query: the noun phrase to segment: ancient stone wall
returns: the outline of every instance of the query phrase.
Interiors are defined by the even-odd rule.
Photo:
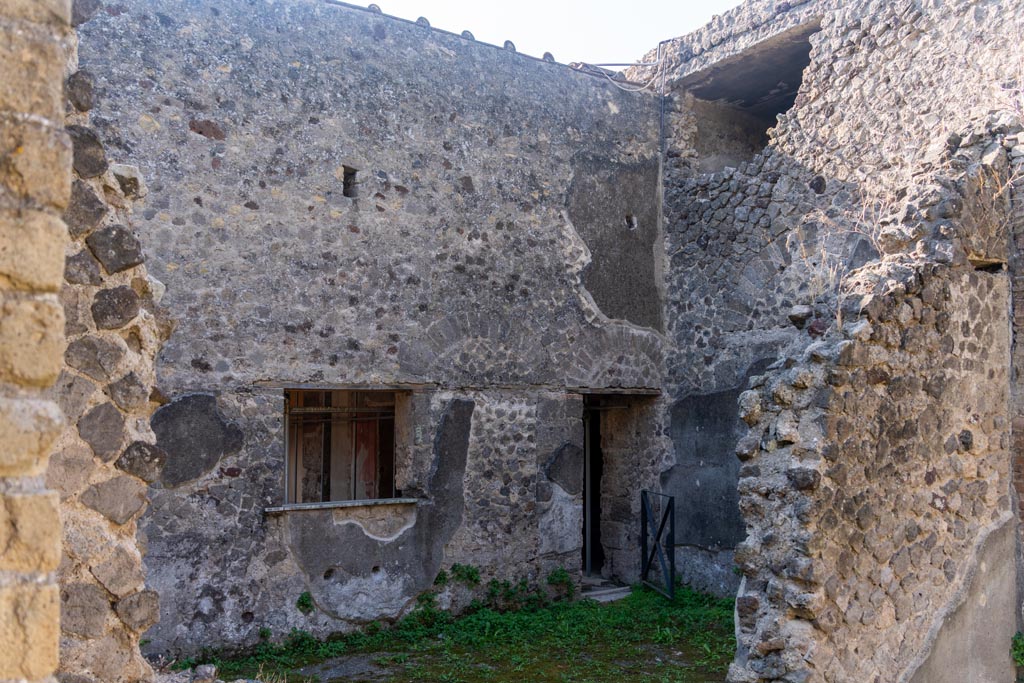
[[[158,595],[145,589],[141,555],[145,548],[136,541],[136,519],[148,503],[147,486],[162,458],[149,425],[155,357],[167,330],[161,329],[155,315],[161,284],[147,277],[144,252],[133,233],[132,201],[146,195],[146,185],[136,168],[111,162],[90,124],[89,113],[96,101],[91,72],[77,69],[76,43],[72,37],[66,84],[66,123],[73,145],[73,179],[70,202],[64,216],[71,239],[67,247],[61,298],[65,312],[68,343],[62,371],[52,391],[70,425],[56,442],[46,483],[60,493],[64,529],[62,561],[58,573],[61,590],[61,676],[76,683],[150,680],[153,672],[139,653],[140,636],[158,617]],[[75,24],[88,20],[77,6]]]
[[[741,443],[741,504],[750,533],[736,554],[745,576],[738,603],[740,652],[730,680],[791,680],[803,674],[809,680],[904,680],[924,660],[935,633],[954,606],[959,606],[978,568],[977,554],[991,538],[999,538],[999,563],[1012,561],[1014,536],[998,533],[1013,522],[1008,493],[1008,284],[1005,275],[943,266],[923,266],[891,272],[870,273],[884,276],[860,321],[847,325],[845,339],[819,342],[752,381],[753,388],[741,396],[744,417],[754,427]],[[991,634],[998,643],[971,654],[986,670],[974,680],[1005,680],[1009,674],[1008,643],[1014,627],[1014,607],[1005,603],[990,610],[989,619],[1005,627]]]
[[[151,506],[139,523],[147,543],[146,580],[161,596],[161,622],[147,633],[152,653],[180,653],[213,644],[255,643],[264,626],[280,637],[296,626],[321,635],[405,612],[441,569],[455,562],[483,567],[488,578],[539,582],[556,566],[580,571],[583,395],[590,391],[656,393],[664,375],[662,238],[659,221],[658,99],[648,93],[627,93],[601,78],[372,12],[307,0],[285,4],[159,2],[104,3],[82,28],[81,64],[95,75],[96,103],[90,123],[111,157],[139,166],[150,191],[135,210],[135,226],[151,272],[168,287],[161,303],[177,326],[157,362],[157,388],[169,401],[151,421],[166,459],[150,489]],[[400,419],[395,484],[411,501],[371,506],[294,510],[283,506],[285,467],[282,397],[284,387],[388,388],[399,393]],[[631,519],[642,486],[655,486],[663,464],[661,403],[645,398],[649,407],[619,408],[611,436],[623,476],[609,491],[609,569],[622,579],[635,580],[639,517]],[[317,609],[306,615],[295,605],[309,591]]]
[[[715,514],[713,522],[701,517],[701,511],[733,511],[739,466],[729,453],[742,432],[728,404],[789,344],[822,336],[837,312],[829,299],[847,273],[883,255],[921,251],[941,263],[952,260],[946,240],[930,243],[900,224],[901,196],[920,173],[938,172],[947,133],[988,135],[978,123],[995,110],[1009,115],[1008,85],[1020,81],[1014,38],[1021,27],[1003,22],[998,3],[972,2],[938,6],[903,3],[765,2],[748,2],[698,31],[668,43],[663,76],[668,88],[665,175],[665,227],[668,259],[667,322],[671,338],[666,393],[674,400],[670,419],[675,465],[662,478],[663,487],[684,502],[676,521],[683,533],[677,553],[687,581],[728,594],[739,580],[731,573],[731,548],[745,536],[737,513]],[[973,261],[1006,262],[1006,248],[987,226],[966,223],[956,228],[958,243]],[[645,82],[658,72],[657,67],[630,70],[632,79]],[[769,145],[758,152],[755,115],[760,117]],[[761,69],[774,89],[759,90],[754,77]],[[936,194],[949,179],[941,173],[927,193]],[[781,116],[763,122],[772,105]],[[965,96],[944,97],[951,87]]]
[[[661,65],[630,72],[635,81],[668,84],[665,100],[553,64],[368,11],[310,0],[262,5],[159,1],[94,4],[83,31],[82,59],[100,98],[88,128],[74,129],[76,142],[137,166],[149,185],[134,224],[176,330],[158,360],[153,427],[159,448],[137,447],[127,472],[150,483],[151,506],[141,520],[150,586],[161,594],[161,621],[149,634],[152,653],[184,653],[212,643],[252,644],[263,627],[280,636],[294,626],[322,634],[402,614],[451,562],[479,565],[489,577],[539,581],[555,566],[579,570],[583,396],[591,392],[633,394],[603,415],[602,538],[610,575],[635,580],[639,489],[656,487],[677,496],[677,554],[684,581],[725,594],[736,591],[733,550],[740,543],[739,653],[732,680],[898,680],[940,674],[966,623],[995,625],[977,646],[992,651],[977,680],[996,680],[1005,672],[1008,604],[987,599],[1007,575],[988,572],[992,557],[1008,561],[1010,403],[1008,246],[1015,221],[1008,188],[1019,153],[1022,15],[993,0],[867,2],[755,0],[668,46]],[[397,392],[400,418],[395,483],[406,497],[377,505],[290,509],[284,502],[284,388],[381,388]],[[70,252],[67,311],[92,356],[125,340],[125,371],[154,349],[146,334],[93,333],[91,253],[134,250],[128,234],[103,228]],[[160,292],[140,269],[113,276],[105,265],[111,316],[138,305],[146,321]],[[131,173],[82,185],[108,203],[131,193]],[[122,438],[147,440],[146,401],[135,406]],[[91,383],[97,422],[118,422]],[[316,609],[300,611],[295,599],[307,591]],[[148,389],[151,378],[140,364],[135,380]],[[99,466],[90,486],[114,473]]]
[[[676,86],[666,175],[666,231],[671,259],[667,319],[676,344],[668,363],[678,402],[673,420],[678,468],[693,447],[692,416],[719,392],[739,392],[753,375],[754,392],[741,395],[742,414],[755,426],[740,442],[740,506],[747,529],[737,559],[745,575],[738,605],[740,652],[730,680],[911,680],[940,680],[942,668],[972,680],[1004,680],[1009,676],[1006,650],[1014,619],[1005,602],[986,610],[981,578],[1014,591],[985,566],[994,555],[1012,563],[1008,477],[1009,458],[1008,285],[1003,273],[1012,218],[1004,186],[1014,173],[1005,158],[1018,155],[1021,26],[1003,20],[1006,3],[846,3],[763,3],[745,4],[724,21],[680,42],[668,81]],[[729,66],[749,64],[761,41],[767,57],[778,58],[782,36],[807,36],[811,56],[792,107],[781,116],[763,153],[713,174],[703,174],[690,88],[704,87],[706,73],[744,85]],[[665,485],[690,497],[727,462],[698,454],[689,461],[688,475]],[[954,666],[934,642],[973,641],[986,652]],[[930,531],[907,539],[901,525],[915,505]],[[874,306],[841,308],[832,295],[842,288],[850,297],[874,294]],[[966,624],[990,623],[985,638],[973,640],[964,629]],[[717,436],[735,442],[734,423],[724,419]],[[694,545],[714,552],[717,534],[695,539]],[[706,455],[717,454],[714,434],[702,436]],[[763,376],[764,362],[780,354],[785,360]],[[967,430],[966,447],[949,438]],[[709,282],[696,292],[684,285]],[[737,89],[733,106],[745,106]]]
[[[0,148],[0,295],[3,309],[0,324],[0,554],[0,680],[48,681],[58,665],[60,603],[55,573],[61,556],[58,495],[46,489],[45,476],[50,446],[64,425],[58,406],[42,392],[58,378],[64,346],[63,317],[59,297],[66,232],[60,217],[69,196],[71,146],[63,129],[61,85],[65,59],[63,43],[69,32],[70,2],[0,1]]]
[[[671,340],[666,391],[672,399],[669,419],[674,464],[660,479],[665,491],[677,497],[677,562],[685,582],[726,596],[735,592],[739,579],[734,570],[732,550],[745,536],[736,493],[739,465],[732,453],[740,432],[736,400],[748,378],[772,362],[798,332],[788,317],[796,304],[814,304],[827,286],[814,286],[800,257],[805,240],[792,238],[814,209],[810,170],[766,146],[772,122],[725,102],[697,99],[680,80],[699,69],[726,69],[723,82],[750,71],[749,60],[764,60],[764,55],[735,57],[795,25],[814,21],[805,7],[789,12],[766,11],[762,3],[751,3],[737,10],[724,37],[714,24],[667,47],[665,79],[671,84],[666,102],[665,221],[667,258],[667,321]],[[633,71],[633,78],[648,77],[641,69]]]

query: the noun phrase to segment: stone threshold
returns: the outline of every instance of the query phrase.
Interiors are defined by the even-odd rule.
[[[280,506],[273,506],[264,508],[264,512],[268,514],[277,514],[297,511],[368,507],[379,506],[416,504],[419,500],[415,498],[392,498],[390,499],[378,499],[335,501],[312,503],[289,504]]]

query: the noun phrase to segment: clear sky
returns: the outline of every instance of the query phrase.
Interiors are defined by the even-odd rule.
[[[549,50],[559,62],[617,63],[637,61],[661,40],[682,35],[700,27],[712,17],[740,4],[740,0],[545,0],[517,0],[510,2],[495,0],[375,0],[384,13],[412,20],[424,15],[433,27],[457,33],[469,29],[477,40],[499,45],[510,39],[519,52],[539,57]],[[367,6],[369,2],[346,0],[352,4]]]

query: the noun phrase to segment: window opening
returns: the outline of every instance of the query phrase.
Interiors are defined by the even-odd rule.
[[[287,466],[286,503],[308,503],[393,498],[401,495],[394,487],[395,421],[395,392],[324,390],[289,390],[285,392],[286,444]]]

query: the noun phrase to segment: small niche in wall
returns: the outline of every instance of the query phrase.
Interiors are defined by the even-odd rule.
[[[768,131],[776,125],[778,115],[792,109],[802,82],[804,70],[811,63],[809,38],[820,29],[820,24],[816,22],[797,27],[761,42],[745,51],[716,63],[704,70],[685,77],[676,87],[677,91],[687,94],[687,106],[695,116],[697,128],[695,146],[698,157],[698,171],[715,172],[751,159],[765,148],[769,142]]]
[[[988,260],[970,260],[975,270],[990,273],[1002,273],[1006,268],[1006,264],[1000,261]]]
[[[353,198],[357,197],[357,170],[348,166],[343,166],[343,195],[346,197]]]

